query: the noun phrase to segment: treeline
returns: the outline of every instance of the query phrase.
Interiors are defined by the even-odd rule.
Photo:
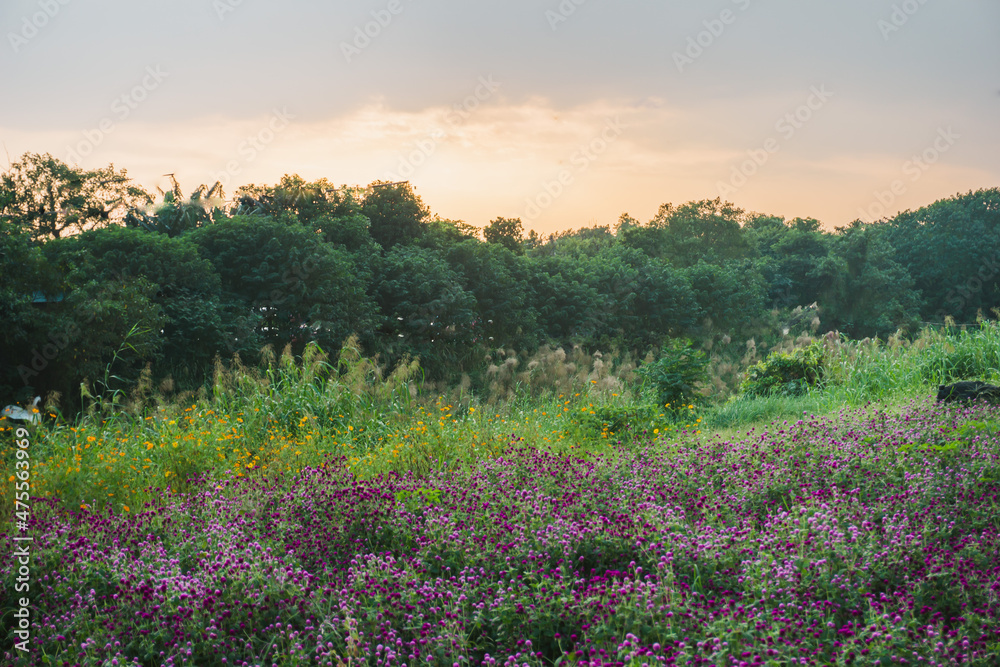
[[[787,319],[795,307],[817,303],[821,330],[838,330],[854,338],[915,331],[921,322],[970,321],[1000,305],[1000,188],[969,192],[875,223],[856,222],[830,233],[817,220],[753,214],[717,199],[663,206],[645,223],[623,214],[616,223],[549,235],[525,234],[520,220],[497,218],[482,228],[432,215],[408,183],[374,183],[367,187],[341,187],[288,175],[274,186],[244,186],[225,201],[219,184],[184,195],[178,185],[154,197],[113,167],[90,171],[67,165],[47,155],[27,154],[3,174],[0,186],[0,312],[3,316],[0,397],[7,402],[53,391],[62,393],[64,409],[79,407],[81,381],[93,391],[127,390],[148,366],[154,383],[169,378],[176,389],[196,389],[211,376],[216,358],[258,364],[263,349],[301,351],[310,340],[333,352],[353,332],[366,352],[390,364],[406,357],[417,358],[428,377],[447,381],[480,371],[487,351],[500,348],[530,351],[548,343],[647,353],[678,337],[701,342],[742,340]]]

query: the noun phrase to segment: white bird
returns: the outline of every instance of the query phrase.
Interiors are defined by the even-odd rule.
[[[31,410],[26,410],[16,405],[8,405],[3,410],[3,416],[13,420],[27,421],[34,424],[40,422],[41,416],[38,407],[41,400],[40,396],[36,396],[32,404]]]

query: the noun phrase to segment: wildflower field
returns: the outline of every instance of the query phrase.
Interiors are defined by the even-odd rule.
[[[420,402],[405,390],[405,375],[381,379],[360,370],[342,393],[327,386],[310,398],[307,364],[254,386],[221,378],[212,397],[150,415],[31,426],[33,462],[31,587],[32,631],[28,652],[18,650],[10,602],[4,603],[0,658],[4,665],[663,665],[997,665],[1000,637],[1000,410],[985,404],[936,405],[926,374],[884,393],[884,401],[848,400],[834,387],[787,402],[731,403],[700,416],[695,406],[663,406],[641,427],[617,434],[600,418],[625,397],[588,390],[495,407],[459,395]],[[995,327],[976,334],[906,350],[852,348],[839,356],[862,368],[876,367],[884,357],[906,378],[907,369],[952,363],[963,350],[994,345]],[[5,594],[14,589],[17,566],[6,556],[0,566]],[[737,417],[790,409],[799,414],[755,421]],[[3,550],[13,551],[14,526],[4,523]],[[844,387],[879,387],[848,374]],[[3,511],[14,515],[8,483]],[[4,469],[15,469],[7,440]]]

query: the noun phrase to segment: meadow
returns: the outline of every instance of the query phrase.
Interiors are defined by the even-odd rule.
[[[301,361],[282,354],[264,372],[220,363],[210,392],[166,398],[164,386],[94,399],[89,414],[68,423],[55,412],[31,430],[32,633],[29,652],[18,651],[12,613],[5,609],[0,654],[11,665],[683,665],[995,664],[1000,648],[1000,411],[988,405],[938,405],[933,400],[937,383],[966,378],[992,379],[1000,367],[1000,327],[985,322],[968,330],[926,331],[913,340],[855,341],[824,337],[828,371],[822,384],[800,396],[726,396],[687,405],[651,405],[628,357],[546,349],[529,360],[508,351],[492,355],[488,398],[465,387],[420,387],[418,366],[410,362],[388,372],[347,344],[334,363],[314,348]],[[3,549],[14,551],[14,438],[4,425]],[[4,594],[15,587],[14,558],[2,559]]]

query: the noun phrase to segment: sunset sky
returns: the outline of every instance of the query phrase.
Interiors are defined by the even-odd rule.
[[[377,180],[409,180],[435,214],[481,226],[498,216],[518,217],[538,232],[614,223],[622,212],[647,221],[660,205],[721,196],[749,210],[791,217],[816,217],[828,228],[913,208],[956,193],[1000,184],[1000,3],[995,0],[937,0],[805,2],[801,0],[547,1],[365,0],[356,2],[235,0],[180,0],[152,3],[117,0],[5,0],[1,5],[0,161],[15,160],[26,151],[46,153],[87,168],[115,164],[152,191],[174,172],[185,191],[222,179],[228,194],[245,183],[275,183],[285,172],[354,186]]]

